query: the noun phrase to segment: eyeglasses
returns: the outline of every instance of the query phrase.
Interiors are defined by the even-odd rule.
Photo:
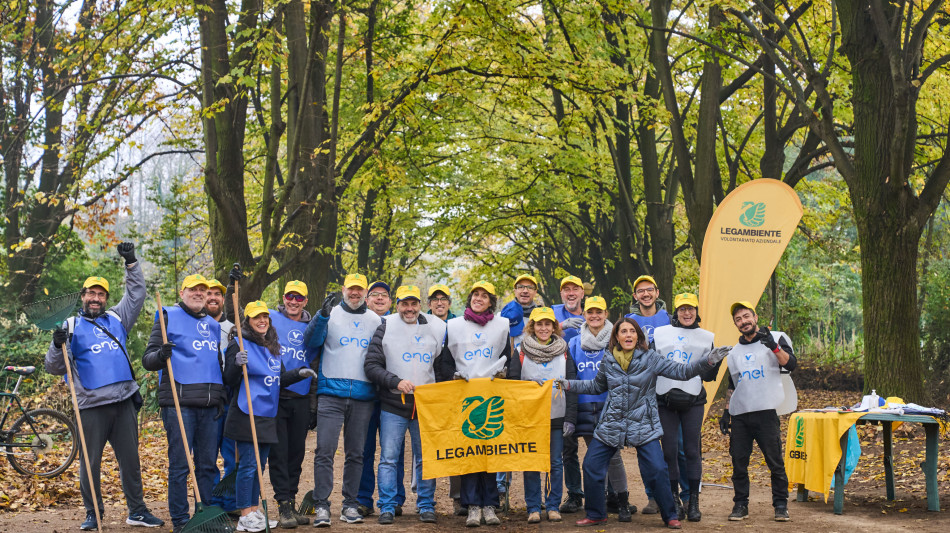
[[[306,298],[305,296],[298,294],[293,294],[289,293],[284,295],[284,298],[289,301],[303,302]]]
[[[389,298],[389,294],[385,292],[381,292],[376,291],[369,293],[368,296],[373,298],[378,297],[384,297]]]
[[[652,293],[656,290],[653,286],[648,288],[638,289],[635,292],[635,294],[639,295]]]
[[[520,285],[516,285],[515,288],[517,290],[536,290],[536,287],[532,285],[526,285],[522,284]]]
[[[428,301],[432,302],[447,303],[451,301],[449,298],[445,297],[433,297]]]

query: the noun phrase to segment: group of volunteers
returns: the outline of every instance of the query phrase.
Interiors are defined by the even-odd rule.
[[[452,315],[450,288],[439,283],[428,288],[424,310],[422,290],[411,284],[396,288],[354,272],[345,277],[341,292],[328,295],[314,317],[307,312],[308,288],[302,281],[287,282],[276,310],[259,300],[231,310],[226,303],[242,273],[237,266],[229,275],[229,286],[197,274],[186,276],[179,290],[180,302],[157,311],[142,362],[145,371],[159,371],[158,399],[168,447],[168,511],[176,533],[189,521],[189,461],[194,465],[199,502],[213,502],[238,516],[237,531],[262,531],[269,527],[330,526],[335,462],[342,432],[341,522],[354,524],[379,511],[378,524],[393,524],[406,502],[404,451],[406,432],[411,444],[410,484],[420,522],[435,523],[435,479],[424,479],[419,423],[413,391],[416,387],[446,380],[483,378],[554,382],[550,418],[550,469],[544,484],[540,472],[522,473],[528,523],[562,521],[561,513],[586,512],[577,526],[602,525],[612,511],[620,522],[630,522],[633,512],[621,448],[634,447],[648,502],[642,513],[659,515],[668,528],[681,529],[680,518],[700,522],[701,428],[707,398],[702,382],[714,380],[722,360],[728,357],[729,395],[719,428],[729,435],[735,493],[731,521],[748,517],[749,485],[748,467],[753,441],[758,442],[770,470],[775,521],[788,521],[788,492],[776,409],[784,398],[780,372],[793,370],[797,362],[787,337],[760,326],[753,304],[737,301],[730,310],[741,337],[735,346],[714,348],[712,333],[701,328],[696,295],[679,293],[669,314],[652,276],[635,280],[633,312],[611,322],[605,298],[585,295],[583,280],[569,275],[560,282],[560,305],[538,305],[538,281],[528,273],[515,277],[512,301],[500,308],[495,286],[479,280],[468,289],[461,316]],[[80,312],[55,331],[45,361],[48,373],[65,375],[64,346],[73,363],[73,375],[95,487],[88,487],[84,464],[79,481],[87,516],[80,529],[97,530],[94,496],[103,510],[98,482],[104,443],[113,445],[132,526],[164,526],[144,503],[138,446],[137,412],[142,401],[125,341],[145,302],[145,280],[131,243],[121,243],[117,251],[126,263],[125,295],[110,308],[108,280],[94,275],[83,283]],[[500,524],[497,512],[513,480],[510,472],[476,472],[449,479],[454,511],[469,527]],[[315,429],[314,486],[305,511],[297,497],[309,429]],[[260,508],[257,456],[269,474],[279,519],[271,522]],[[222,496],[214,487],[232,477],[233,495]],[[586,454],[579,460],[579,437],[586,443]]]

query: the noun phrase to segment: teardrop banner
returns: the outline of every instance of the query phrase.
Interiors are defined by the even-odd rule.
[[[739,335],[730,313],[730,306],[739,300],[757,304],[773,272],[792,237],[803,214],[803,207],[795,191],[778,179],[757,179],[739,186],[722,201],[714,213],[707,228],[703,245],[699,291],[701,326],[715,334],[715,346],[736,345]],[[708,397],[713,399],[727,370],[725,359],[716,380],[704,384]],[[771,317],[760,317],[760,325],[765,325]],[[707,415],[712,402],[705,405]]]
[[[422,478],[427,479],[480,472],[519,471],[533,471],[546,472],[550,471],[550,424],[552,380],[540,386],[535,382],[528,381],[480,378],[469,381],[455,380],[416,387],[414,392],[420,432],[423,462]]]

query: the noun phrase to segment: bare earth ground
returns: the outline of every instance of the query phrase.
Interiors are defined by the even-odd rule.
[[[704,427],[704,487],[701,497],[702,521],[698,523],[683,522],[684,531],[718,531],[723,530],[809,532],[895,531],[944,532],[950,530],[950,519],[946,510],[936,513],[927,511],[923,473],[917,465],[923,460],[924,433],[920,427],[895,432],[895,472],[897,501],[885,501],[881,436],[873,427],[861,426],[860,431],[864,454],[850,482],[845,488],[845,515],[834,516],[831,501],[824,503],[819,495],[812,493],[808,502],[797,503],[792,489],[789,507],[791,523],[772,522],[768,471],[757,449],[752,458],[752,499],[749,519],[743,522],[729,522],[726,518],[732,507],[732,491],[709,484],[730,485],[731,465],[727,450],[727,438],[719,434],[717,420],[722,409],[721,401],[715,404]],[[59,479],[46,481],[26,480],[11,469],[5,460],[0,460],[0,532],[54,532],[76,531],[84,516],[78,489],[78,461]],[[155,531],[171,530],[165,499],[166,444],[160,421],[147,422],[142,433],[142,460],[146,499],[155,515],[169,522],[168,526]],[[439,479],[436,496],[439,524],[419,524],[414,513],[414,496],[410,493],[405,515],[387,528],[394,533],[421,530],[435,532],[464,529],[464,518],[452,516],[447,481]],[[106,531],[144,531],[125,524],[126,511],[111,450],[107,448],[104,464],[103,488],[106,500]],[[527,525],[520,474],[515,474],[511,500],[513,508],[497,529],[503,531],[574,531],[573,521],[583,517],[582,513],[565,515],[563,524]],[[857,403],[857,393],[832,393],[820,391],[800,391],[800,408]],[[950,507],[950,441],[941,439],[938,475],[942,508]],[[624,450],[633,503],[642,508],[646,502],[636,465],[635,450]],[[619,524],[613,515],[607,526],[594,531],[662,528],[660,517],[635,514],[631,524]],[[335,520],[331,530],[363,532],[380,527],[372,516],[363,525],[346,525]],[[343,456],[338,452],[335,473],[337,488],[332,498],[334,521],[338,515],[341,499],[339,491]],[[305,462],[299,498],[312,486],[312,464],[309,458]],[[311,433],[307,450],[315,449],[315,436]],[[276,504],[271,500],[271,518],[275,517]],[[267,482],[264,495],[272,495]]]

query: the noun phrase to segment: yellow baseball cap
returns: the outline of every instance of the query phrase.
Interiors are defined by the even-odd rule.
[[[674,296],[674,310],[684,305],[688,305],[694,307],[698,309],[699,305],[698,298],[695,294],[691,293],[682,293]]]
[[[538,284],[537,279],[533,275],[527,274],[520,274],[515,280],[513,286],[517,286],[520,281],[526,280],[532,282],[537,288]]]
[[[606,302],[604,298],[599,296],[591,296],[586,299],[584,307],[585,312],[591,309],[595,308],[607,311],[607,306]]]
[[[108,282],[105,278],[98,276],[92,276],[87,278],[83,284],[82,288],[84,289],[96,286],[102,287],[107,293],[110,291]]]
[[[428,291],[428,297],[432,298],[435,292],[443,292],[446,296],[451,297],[451,295],[449,287],[443,284],[435,284],[430,287]]]
[[[402,285],[397,288],[396,293],[396,302],[411,298],[414,298],[421,301],[421,295],[419,287],[414,285]]]
[[[252,318],[257,316],[263,313],[267,313],[269,316],[269,310],[265,302],[259,300],[257,301],[253,301],[247,304],[244,309],[244,315],[247,317]]]
[[[560,289],[563,289],[566,284],[572,283],[582,288],[584,287],[584,283],[578,276],[568,275],[561,280],[560,285]]]
[[[185,277],[182,283],[181,290],[183,290],[187,288],[191,288],[203,285],[210,288],[210,280],[199,274],[195,274]]]
[[[731,305],[730,310],[731,315],[735,315],[737,309],[743,308],[748,309],[755,312],[755,308],[753,304],[747,301],[737,301]]]
[[[474,283],[469,293],[476,291],[475,290],[480,288],[486,291],[493,296],[496,295],[495,287],[492,283],[485,281],[479,281]]]
[[[553,322],[557,323],[555,315],[552,308],[548,307],[538,307],[533,309],[529,317],[529,321],[537,323],[541,320],[546,319],[550,320]]]
[[[651,283],[658,288],[658,286],[655,280],[652,276],[646,275],[642,275],[636,279],[633,285],[635,291],[638,285],[643,281],[647,281]]]
[[[300,294],[305,297],[309,296],[307,286],[304,282],[297,280],[288,281],[285,287],[283,294],[287,294],[291,292],[296,292]]]
[[[348,288],[356,286],[365,289],[367,288],[368,284],[367,278],[363,275],[358,273],[353,273],[347,275],[344,280],[343,284],[343,288]]]
[[[221,291],[222,295],[226,293],[227,288],[216,279],[209,279],[209,289],[218,289]]]

